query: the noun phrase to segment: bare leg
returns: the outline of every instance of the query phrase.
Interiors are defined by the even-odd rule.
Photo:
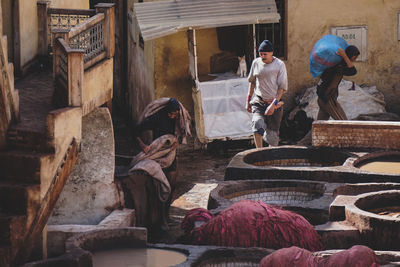
[[[258,148],[262,148],[263,146],[263,142],[262,135],[258,134],[259,133],[254,133],[254,141],[257,149]]]

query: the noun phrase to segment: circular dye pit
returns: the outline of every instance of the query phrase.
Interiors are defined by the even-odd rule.
[[[93,266],[96,267],[111,267],[109,266],[127,267],[135,266],[152,267],[156,266],[159,267],[173,266],[184,262],[187,258],[185,254],[175,251],[163,249],[149,248],[124,248],[122,249],[117,249],[102,251],[98,251],[93,253]]]
[[[374,213],[378,215],[384,215],[389,216],[391,217],[400,219],[400,206],[391,206],[387,207],[380,208],[374,209],[369,211],[373,213]]]
[[[328,218],[328,211],[329,205],[333,200],[332,193],[326,191],[326,187],[325,183],[317,182],[294,180],[243,180],[239,181],[231,181],[220,184],[214,189],[210,193],[208,205],[208,209],[215,209],[222,210],[227,208],[235,202],[246,199],[256,201],[261,201],[267,204],[280,206],[300,214],[313,224],[320,223],[324,223]]]
[[[210,249],[201,254],[190,266],[197,267],[225,267],[229,266],[236,267],[244,266],[249,267],[255,267],[259,266],[259,262],[266,256],[274,252],[275,250],[263,248],[219,248],[217,249]]]
[[[346,206],[346,217],[348,221],[362,232],[368,234],[367,239],[369,239],[371,243],[369,244],[371,248],[382,250],[400,250],[400,190],[389,190],[387,191],[379,191],[360,195],[354,202],[354,206],[350,205]]]
[[[368,154],[360,158],[354,162],[354,166],[359,169],[365,171],[376,173],[395,174],[400,174],[400,152],[378,152],[374,153]]]
[[[253,189],[237,192],[231,195],[224,196],[231,201],[236,202],[245,199],[256,201],[261,201],[268,204],[279,205],[294,205],[306,202],[321,197],[320,192],[314,190],[310,190],[309,188],[284,187],[282,188],[265,188]]]
[[[337,150],[293,147],[280,147],[276,149],[272,149],[256,151],[248,154],[243,159],[245,163],[254,165],[255,166],[290,167],[315,167],[338,166],[342,165],[350,155],[347,153],[341,152]]]
[[[241,267],[239,266],[248,267],[258,267],[259,265],[259,261],[257,262],[246,261],[242,260],[243,261],[233,259],[231,258],[220,258],[218,259],[211,259],[205,260],[196,266],[197,267],[223,267],[228,266]]]
[[[323,183],[309,182],[276,180],[278,181],[264,181],[247,181],[233,182],[229,184],[227,183],[216,188],[217,194],[221,197],[234,202],[246,199],[257,201],[262,201],[267,204],[284,205],[294,205],[310,201],[321,197],[325,191],[325,187]]]

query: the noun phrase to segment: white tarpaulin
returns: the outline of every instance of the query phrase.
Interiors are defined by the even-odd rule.
[[[212,81],[200,82],[198,87],[201,93],[201,101],[203,113],[204,127],[204,134],[206,139],[216,139],[223,138],[238,139],[247,138],[252,135],[251,126],[251,113],[249,113],[245,110],[245,106],[249,82],[248,84],[247,78],[240,78],[232,73],[225,73],[223,74],[218,74],[217,78]]]
[[[377,90],[375,86],[361,88],[356,83],[353,90],[352,85],[352,81],[342,80],[338,86],[339,92],[338,101],[341,105],[348,119],[351,120],[362,114],[386,113],[384,97],[382,93]],[[309,118],[316,120],[319,108],[317,101],[316,86],[308,88],[299,101],[299,106],[306,106],[303,108]]]

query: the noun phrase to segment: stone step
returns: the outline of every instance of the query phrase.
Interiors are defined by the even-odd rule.
[[[19,214],[23,215],[38,208],[40,204],[40,184],[20,184],[12,182],[6,182],[0,181],[0,213],[8,213]]]
[[[0,170],[2,170],[0,176],[0,180],[19,181],[24,181],[30,183],[35,183],[40,182],[40,177],[41,157],[46,154],[40,153],[31,152],[23,151],[10,151],[0,151]]]
[[[54,149],[47,144],[49,143],[47,138],[45,132],[40,131],[36,131],[22,128],[19,128],[17,123],[17,125],[11,125],[7,132],[7,143],[10,148],[19,149],[28,149],[40,152],[47,152],[52,153]]]
[[[23,241],[23,238],[25,234],[26,228],[25,224],[26,222],[26,216],[22,215],[17,215],[2,213],[0,213],[0,246],[9,246],[13,247],[18,246],[19,243]]]

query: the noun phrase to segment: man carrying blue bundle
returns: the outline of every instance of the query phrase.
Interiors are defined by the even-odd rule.
[[[252,118],[252,130],[254,134],[254,141],[257,149],[263,147],[263,138],[271,146],[277,146],[279,142],[279,130],[283,114],[282,102],[280,100],[284,92],[287,90],[288,84],[286,68],[284,62],[273,56],[273,46],[270,41],[264,40],[259,46],[258,50],[260,57],[254,59],[248,76],[249,86],[246,104],[246,110],[253,113]]]
[[[343,109],[337,100],[338,96],[338,87],[344,75],[345,76],[352,76],[356,74],[357,70],[353,64],[356,60],[360,53],[357,47],[350,45],[344,50],[339,48],[336,54],[342,57],[342,61],[332,67],[328,68],[323,72],[317,85],[317,90],[319,110],[317,117],[317,120],[327,120],[331,117],[336,120],[347,120],[347,117]]]
[[[352,76],[357,74],[357,71],[353,64],[361,53],[356,46],[350,45],[344,51],[341,47],[337,50],[336,54],[342,57],[341,61],[333,66],[325,69],[320,78],[317,85],[318,104],[319,108],[317,118],[317,120],[328,120],[330,116],[335,120],[347,120],[347,116],[342,107],[337,100],[339,93],[339,85],[342,80],[343,76]],[[296,144],[301,145],[307,145],[311,144],[311,130]]]
[[[331,117],[335,120],[347,120],[347,117],[343,109],[337,100],[338,96],[338,87],[344,75],[345,76],[353,76],[358,72],[353,64],[356,60],[360,53],[357,47],[350,45],[344,50],[339,48],[336,54],[343,58],[341,61],[335,65],[324,70],[317,85],[317,89],[319,112],[318,110],[317,120],[327,120]],[[311,144],[312,135],[311,130],[296,144],[301,145],[307,145]]]

